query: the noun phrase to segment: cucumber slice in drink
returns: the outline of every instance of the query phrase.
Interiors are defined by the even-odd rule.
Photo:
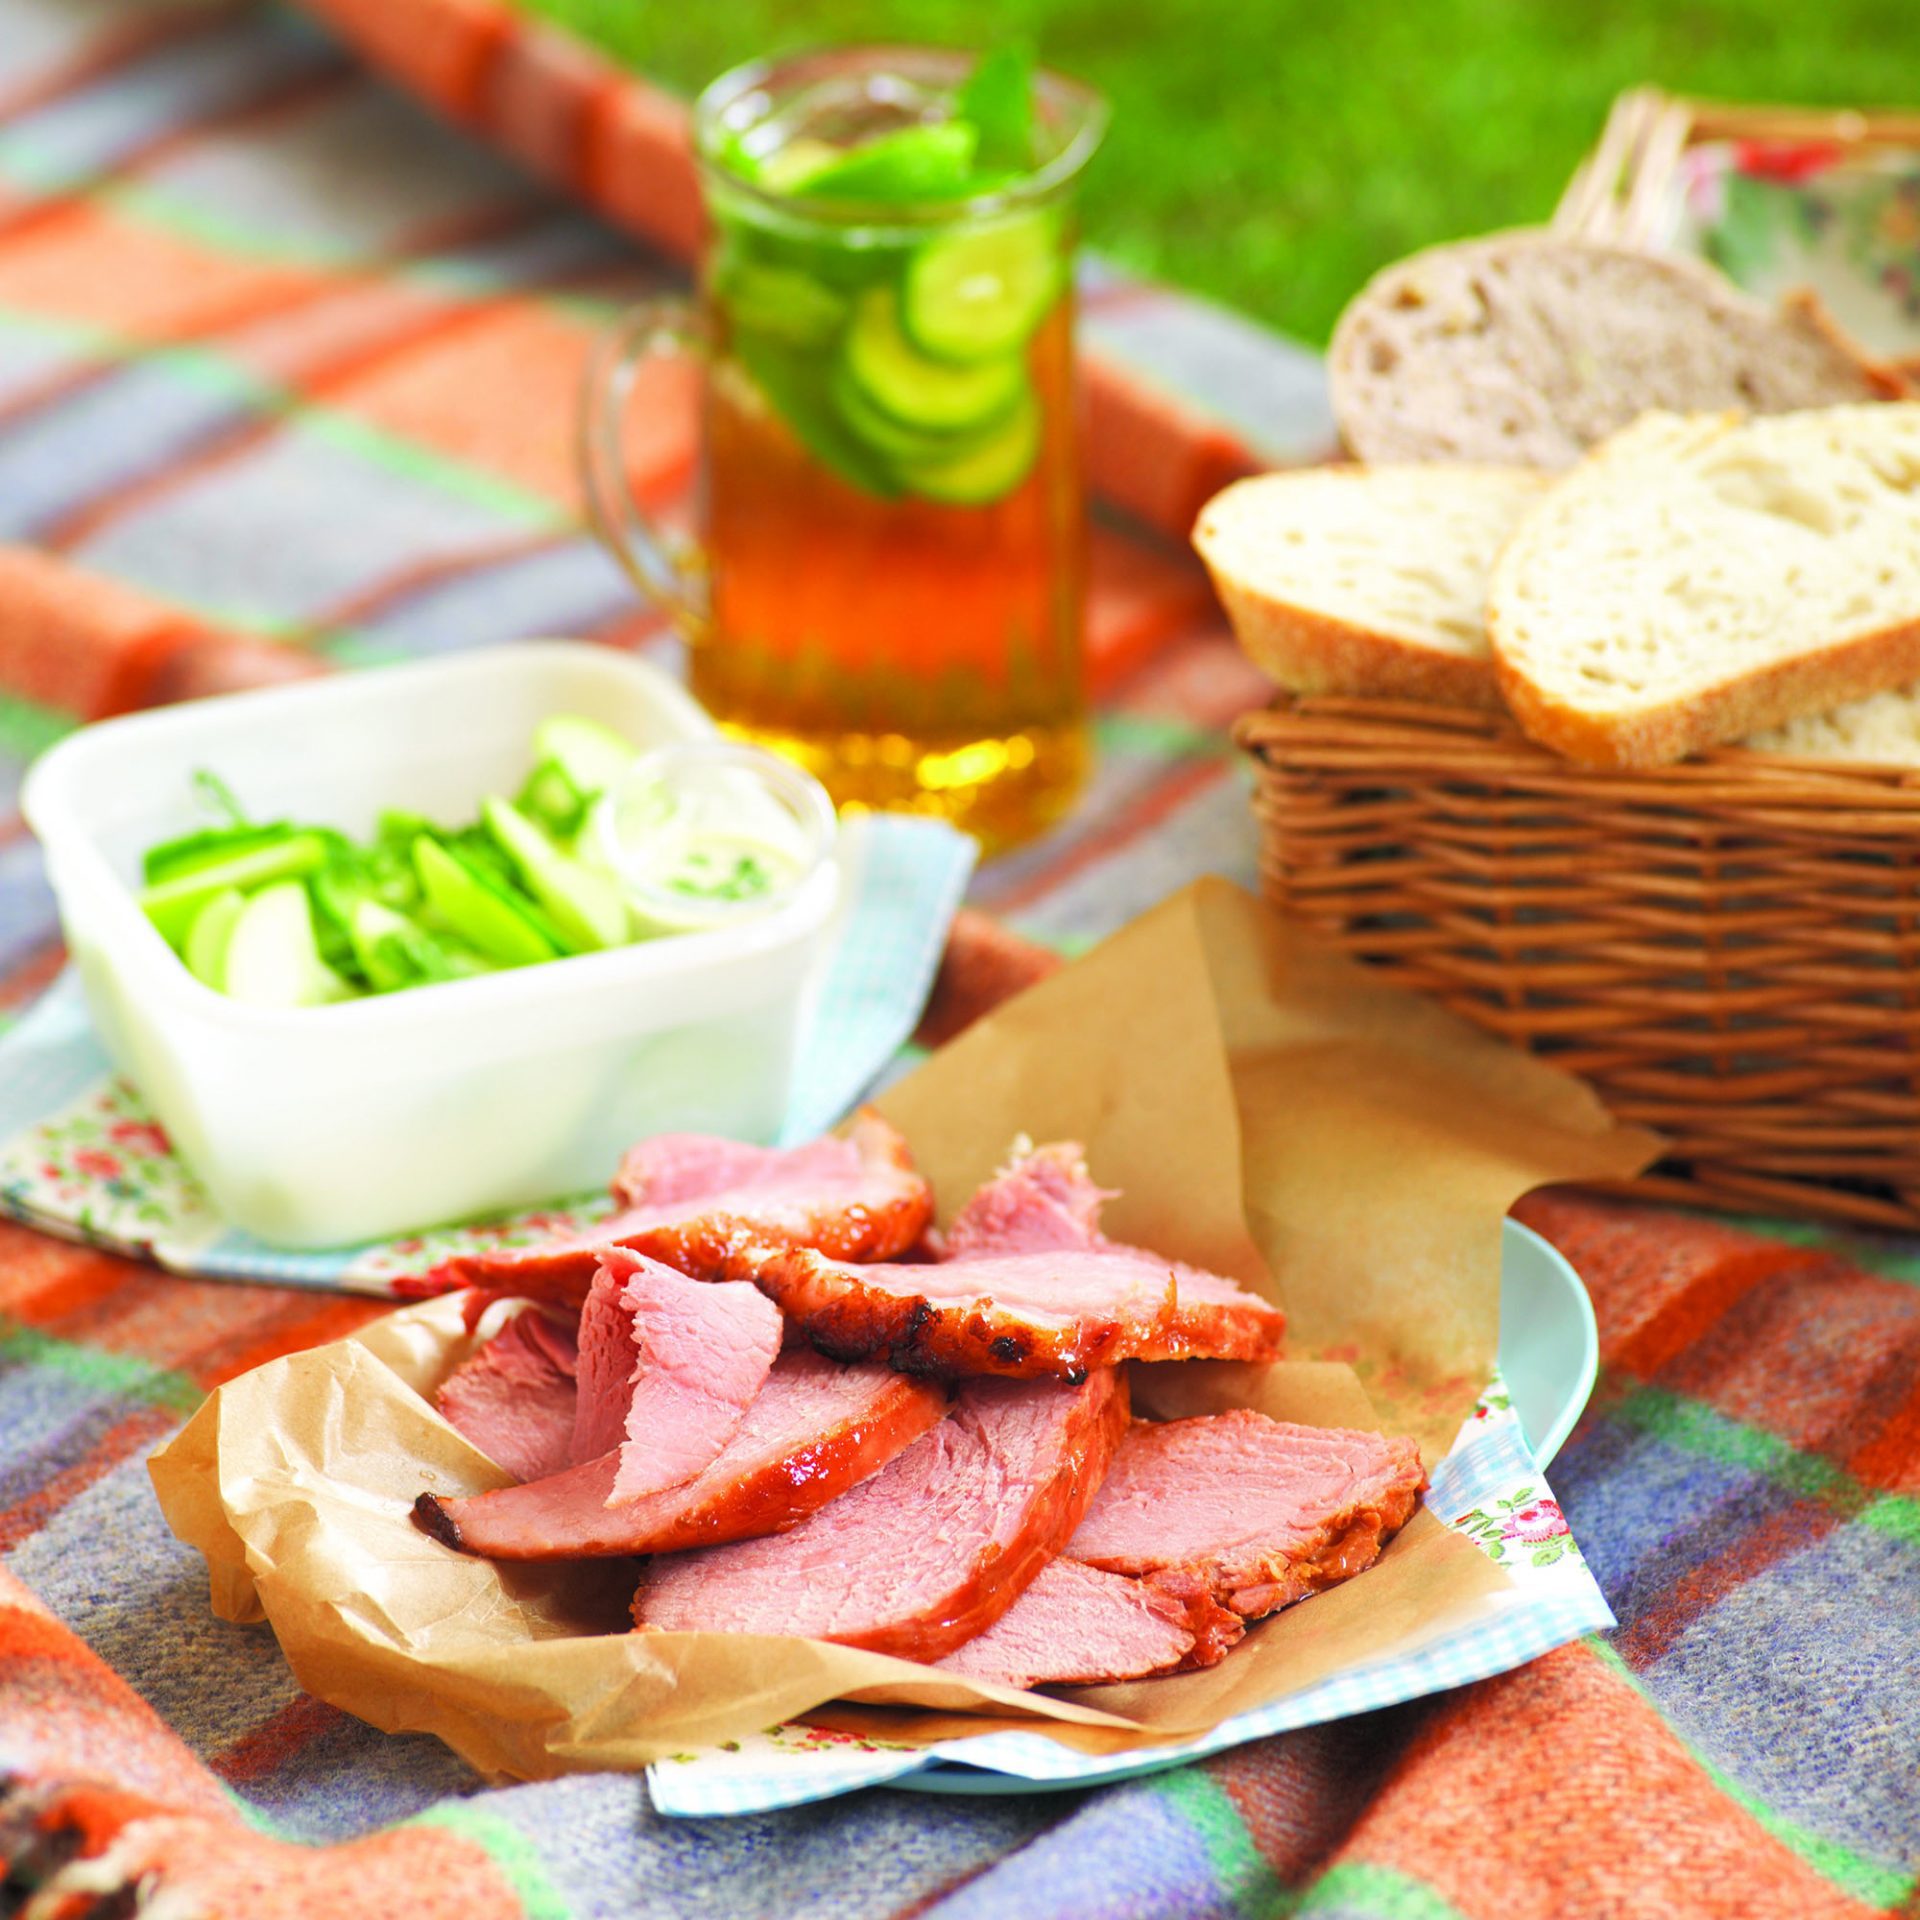
[[[969,449],[980,439],[979,429],[947,434],[909,426],[888,415],[868,399],[843,363],[834,369],[831,387],[833,400],[845,424],[864,444],[891,462],[937,462]]]
[[[900,328],[898,295],[889,287],[876,287],[860,298],[843,347],[847,372],[866,398],[888,415],[907,426],[938,432],[982,427],[1011,412],[1025,389],[1026,369],[1017,353],[958,365],[923,354]]]
[[[1058,223],[1049,212],[1030,212],[926,241],[916,250],[905,269],[900,320],[915,346],[941,360],[965,364],[1009,354],[1025,342],[1058,299],[1065,277]]]
[[[561,942],[547,935],[533,911],[517,902],[506,888],[493,881],[472,861],[424,835],[414,842],[413,857],[429,907],[447,928],[494,962],[510,967],[560,958]]]
[[[831,339],[845,321],[850,306],[845,295],[796,267],[762,263],[746,258],[737,246],[727,248],[714,268],[713,293],[733,329],[760,332],[800,346],[817,346]]]
[[[215,991],[224,991],[226,953],[234,928],[247,904],[246,895],[236,888],[215,894],[197,913],[187,933],[184,948],[185,963],[193,976]]]
[[[228,997],[253,1005],[278,1008],[315,1006],[353,997],[353,987],[324,963],[316,941],[309,897],[304,882],[284,879],[249,897],[232,927],[225,949],[222,986]]]
[[[817,198],[894,204],[951,196],[965,189],[978,145],[978,130],[966,121],[951,120],[903,127],[843,150],[833,162],[794,168],[782,190],[798,198]],[[770,176],[784,171],[773,158],[761,163],[761,183],[771,184]]]
[[[487,830],[512,861],[519,877],[576,952],[622,945],[629,936],[628,914],[623,894],[611,880],[564,853],[549,837],[504,799],[488,797],[481,809]]]
[[[899,464],[897,472],[908,491],[930,501],[959,506],[982,505],[1001,498],[1025,478],[1034,461],[1040,438],[1040,412],[1031,394],[1024,394],[1011,415],[991,434],[961,452],[933,461]]]
[[[760,398],[814,458],[853,488],[884,500],[897,496],[899,489],[886,465],[849,431],[832,404],[827,389],[831,363],[764,336],[740,334],[733,341],[734,354],[759,390]]]

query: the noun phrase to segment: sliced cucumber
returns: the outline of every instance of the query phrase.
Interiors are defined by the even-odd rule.
[[[284,843],[299,831],[288,824],[257,827],[247,826],[204,829],[155,846],[143,855],[142,879],[148,887],[187,876],[239,856]]]
[[[214,895],[196,915],[187,933],[184,946],[184,961],[193,976],[215,991],[224,991],[226,954],[234,928],[247,904],[246,895],[235,887]]]
[[[562,945],[543,930],[540,918],[471,860],[424,834],[414,842],[413,857],[427,902],[448,929],[496,964],[512,967],[561,957]]]
[[[843,481],[862,492],[884,499],[896,497],[899,489],[885,463],[847,429],[826,393],[827,380],[818,358],[766,337],[742,334],[733,339],[733,352],[759,390],[759,397],[812,457]]]
[[[950,196],[963,190],[972,168],[979,137],[975,127],[961,120],[907,126],[875,137],[843,151],[832,162],[806,166],[783,190],[800,197],[895,203]],[[762,163],[761,178],[766,183],[774,162]]]
[[[307,887],[299,880],[282,880],[249,897],[229,933],[225,948],[222,985],[228,997],[253,1005],[283,1008],[315,1006],[352,997],[353,987],[324,963],[317,945]]]
[[[960,506],[980,505],[999,499],[1020,483],[1031,469],[1040,441],[1039,407],[1030,395],[1024,395],[1014,411],[994,433],[968,449],[948,458],[910,464],[902,461],[896,470],[908,490],[929,501]]]
[[[622,945],[628,938],[628,913],[623,893],[608,877],[566,854],[508,801],[491,796],[482,803],[482,816],[489,832],[512,861],[522,881],[577,952]]]
[[[580,792],[557,761],[544,759],[535,767],[516,796],[514,804],[525,814],[557,839],[564,841],[576,831],[590,803],[591,795]]]
[[[1058,222],[1050,211],[1032,211],[930,240],[920,245],[908,263],[903,285],[900,321],[915,345],[938,359],[966,364],[1007,354],[1025,342],[1058,299],[1066,278]]]
[[[491,962],[463,943],[431,933],[410,917],[368,899],[355,909],[352,931],[358,962],[376,991],[382,992],[470,977],[495,970]]]
[[[556,763],[582,797],[607,790],[625,775],[642,750],[626,737],[601,723],[574,714],[552,715],[540,722],[532,736],[535,761]]]
[[[288,832],[269,844],[210,863],[143,889],[138,902],[163,936],[178,949],[197,915],[215,895],[230,889],[249,891],[276,881],[301,876],[318,868],[328,856],[329,838],[317,832]]]
[[[846,296],[796,268],[757,264],[735,255],[715,268],[714,293],[732,328],[764,333],[799,346],[819,346],[830,340],[845,321],[850,307]]]
[[[922,353],[900,329],[898,297],[891,288],[877,287],[860,299],[843,347],[847,372],[865,396],[889,416],[908,426],[941,432],[983,427],[1012,411],[1026,387],[1025,366],[1017,353],[957,366]]]
[[[902,423],[878,408],[865,394],[844,364],[835,367],[831,386],[832,398],[846,426],[867,446],[890,461],[939,461],[974,446],[980,437],[978,431],[954,433],[935,432]],[[990,422],[987,433],[994,431]]]

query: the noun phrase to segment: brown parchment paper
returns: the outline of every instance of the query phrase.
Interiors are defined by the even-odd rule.
[[[1588,1090],[1292,936],[1259,903],[1222,882],[1184,892],[944,1048],[879,1103],[902,1128],[949,1209],[1000,1163],[1014,1135],[1084,1140],[1095,1177],[1122,1192],[1106,1217],[1114,1235],[1235,1274],[1287,1306],[1299,1356],[1270,1369],[1206,1363],[1131,1368],[1139,1410],[1162,1417],[1247,1405],[1298,1422],[1416,1432],[1431,1459],[1449,1443],[1496,1350],[1500,1220],[1515,1196],[1546,1180],[1626,1176],[1653,1157],[1653,1138],[1612,1124]],[[814,1642],[760,1636],[623,1632],[634,1563],[505,1567],[455,1554],[415,1530],[407,1512],[420,1490],[470,1494],[509,1479],[440,1418],[426,1396],[472,1349],[456,1298],[400,1310],[343,1341],[271,1362],[219,1388],[151,1467],[168,1523],[206,1556],[217,1614],[270,1623],[305,1689],[386,1729],[433,1731],[487,1775],[536,1779],[575,1769],[630,1767],[822,1710],[914,1743],[1016,1723],[1094,1751],[1178,1740],[1343,1670],[1415,1649],[1493,1606],[1506,1578],[1468,1542],[1420,1512],[1366,1574],[1259,1625],[1222,1665],[1205,1673],[1042,1696],[950,1678],[911,1663]]]

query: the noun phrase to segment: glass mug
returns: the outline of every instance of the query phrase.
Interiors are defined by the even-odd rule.
[[[1082,660],[1085,522],[1073,361],[1073,192],[1106,127],[1104,103],[1080,85],[1043,72],[1033,82],[1034,161],[967,199],[859,199],[857,174],[833,194],[778,191],[769,181],[862,154],[873,135],[939,125],[973,59],[934,49],[852,49],[740,69],[710,86],[696,107],[695,142],[712,228],[697,313],[678,302],[642,302],[606,338],[590,374],[582,438],[587,498],[600,532],[640,589],[668,611],[689,640],[692,691],[728,732],[783,752],[817,775],[839,803],[941,814],[996,849],[1033,836],[1068,807],[1089,768]],[[705,363],[700,543],[672,543],[632,498],[622,457],[622,424],[640,364],[655,353],[694,355]],[[909,148],[941,147],[939,132],[913,135]]]

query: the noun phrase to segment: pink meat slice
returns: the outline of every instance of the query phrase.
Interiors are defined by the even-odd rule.
[[[1097,1227],[1100,1207],[1115,1194],[1092,1183],[1079,1144],[1064,1141],[1029,1149],[978,1190],[955,1217],[944,1235],[945,1259],[1042,1252],[1104,1244]]]
[[[733,1278],[752,1279],[821,1350],[841,1359],[883,1357],[902,1369],[960,1376],[1058,1377],[1071,1383],[1118,1361],[1211,1358],[1264,1362],[1277,1358],[1286,1321],[1280,1310],[1226,1278],[1139,1249],[1103,1242],[1097,1246],[952,1258],[932,1265],[855,1265],[808,1250],[754,1246],[741,1250],[727,1268]]]
[[[686,1550],[784,1531],[875,1473],[944,1417],[948,1395],[939,1385],[876,1366],[841,1366],[796,1343],[783,1350],[733,1438],[704,1470],[682,1485],[610,1507],[619,1463],[618,1451],[527,1484],[467,1498],[421,1495],[414,1508],[415,1523],[449,1546],[500,1560],[541,1561]]]
[[[1217,1664],[1245,1632],[1242,1618],[1217,1604],[1201,1583],[1140,1581],[1063,1558],[1051,1562],[998,1622],[937,1663],[945,1671],[1018,1688],[1052,1684],[1094,1684],[1135,1679]]]
[[[705,1469],[731,1441],[760,1392],[780,1349],[783,1325],[777,1308],[749,1284],[704,1284],[625,1248],[606,1250],[581,1318],[578,1407],[570,1458],[583,1463],[616,1448],[620,1460],[609,1498],[615,1505],[679,1485]]]
[[[994,1624],[1030,1586],[1078,1525],[1126,1420],[1127,1395],[1119,1374],[1102,1369],[1076,1388],[1056,1382],[971,1381],[959,1391],[952,1413],[880,1472],[785,1535],[652,1562],[643,1575],[632,1609],[637,1627],[673,1631],[708,1630],[811,1637],[923,1661],[937,1661]]]
[[[1415,1441],[1359,1431],[1315,1428],[1276,1422],[1248,1408],[1164,1423],[1135,1422],[1120,1444],[1108,1475],[1065,1555],[1099,1569],[1148,1579],[1199,1580],[1218,1602],[1245,1618],[1259,1617],[1365,1569],[1408,1517],[1426,1483]]]
[[[437,1410],[472,1444],[521,1481],[538,1479],[567,1465],[575,1422],[577,1349],[573,1333],[535,1308],[520,1312],[443,1382],[435,1396]]]
[[[624,1210],[583,1233],[525,1247],[456,1255],[414,1284],[416,1290],[467,1286],[579,1306],[584,1300],[604,1249],[616,1245],[646,1254],[698,1279],[720,1278],[729,1254],[745,1243],[812,1247],[848,1261],[882,1260],[904,1252],[919,1240],[931,1219],[932,1197],[901,1136],[875,1113],[863,1110],[845,1136],[789,1149],[765,1149],[704,1136],[664,1135],[631,1148],[615,1178],[615,1193]]]

